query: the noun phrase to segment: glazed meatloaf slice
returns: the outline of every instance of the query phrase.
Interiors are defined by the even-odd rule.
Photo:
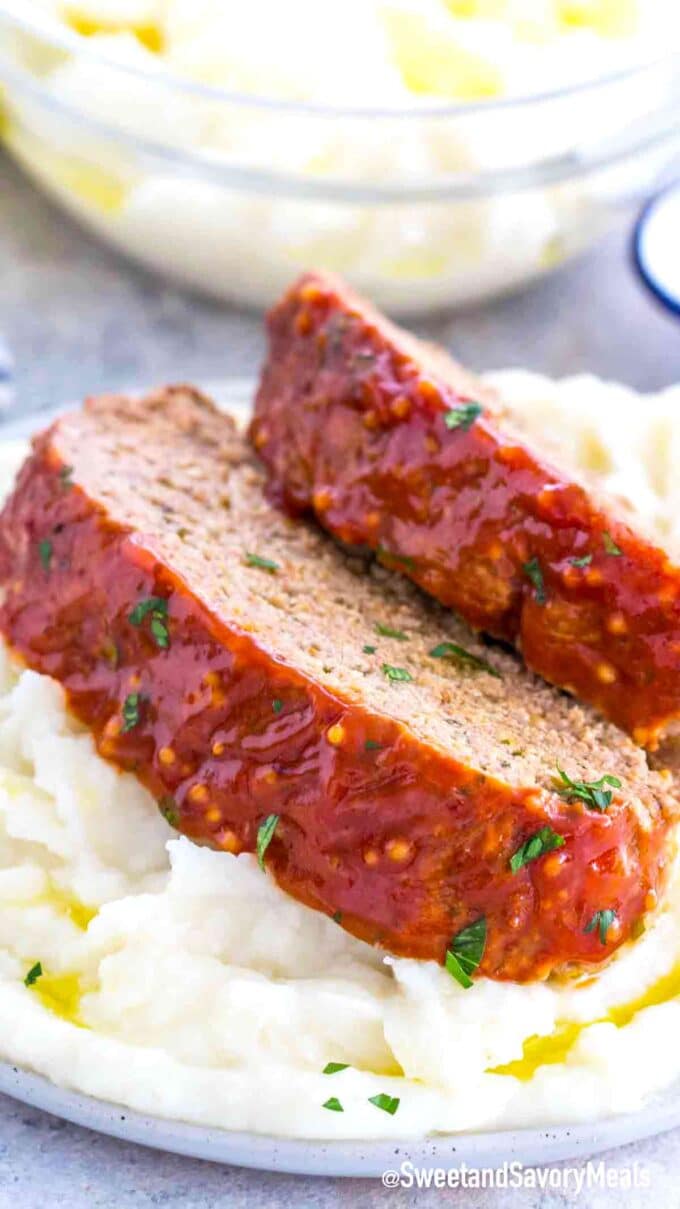
[[[623,507],[599,497],[592,483],[574,481],[514,430],[495,397],[438,351],[428,348],[388,322],[334,278],[309,274],[294,285],[269,316],[269,355],[262,374],[251,435],[268,470],[273,498],[295,511],[311,510],[329,531],[348,545],[368,547],[444,604],[457,610],[473,627],[518,646],[528,666],[548,680],[594,706],[650,750],[678,730],[680,717],[680,569],[654,542],[635,530]]]
[[[257,851],[283,889],[366,940],[396,953],[442,962],[472,935],[475,960],[486,934],[481,972],[498,979],[537,980],[565,963],[599,963],[630,935],[663,888],[674,805],[671,781],[648,770],[645,755],[623,735],[525,672],[512,655],[485,647],[459,622],[398,575],[347,556],[307,523],[289,519],[265,500],[262,473],[232,422],[191,389],[175,387],[143,399],[97,398],[38,437],[0,519],[1,631],[27,664],[63,683],[73,712],[92,729],[100,754],[141,777],[174,827],[194,840],[232,853]]]

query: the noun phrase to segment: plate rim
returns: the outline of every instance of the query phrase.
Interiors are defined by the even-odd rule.
[[[467,1132],[424,1136],[417,1138],[327,1140],[308,1138],[289,1138],[250,1131],[237,1131],[146,1114],[124,1105],[69,1089],[14,1063],[0,1062],[0,1093],[99,1134],[152,1149],[213,1162],[283,1174],[352,1178],[378,1177],[409,1164],[416,1168],[502,1168],[505,1163],[531,1167],[544,1167],[571,1160],[581,1162],[630,1143],[641,1142],[680,1126],[680,1095],[668,1106],[661,1097],[634,1113],[586,1122],[512,1130]]]

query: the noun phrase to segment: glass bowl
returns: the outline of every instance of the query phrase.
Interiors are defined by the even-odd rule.
[[[218,298],[259,307],[267,305],[297,272],[312,267],[337,271],[392,314],[418,315],[440,307],[472,303],[512,289],[560,265],[600,236],[620,208],[640,204],[664,175],[680,151],[680,59],[675,55],[551,93],[470,104],[420,105],[404,109],[335,108],[230,93],[170,76],[164,69],[106,57],[93,41],[0,2],[0,133],[9,150],[43,188],[90,228],[131,258],[185,285]]]

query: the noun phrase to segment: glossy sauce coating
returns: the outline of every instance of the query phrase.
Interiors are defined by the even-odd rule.
[[[50,432],[40,438],[0,519],[0,569],[4,590],[0,629],[29,666],[63,683],[71,709],[92,731],[100,754],[137,775],[155,796],[168,821],[191,839],[231,853],[256,850],[258,828],[272,812],[280,817],[264,860],[281,886],[299,900],[334,917],[353,934],[397,954],[443,961],[453,935],[484,915],[488,937],[481,972],[496,979],[532,980],[570,962],[600,962],[633,933],[641,916],[655,901],[665,879],[667,823],[640,818],[620,792],[603,814],[549,792],[512,787],[461,764],[422,743],[390,719],[336,697],[318,682],[282,663],[231,619],[208,612],[196,591],[155,554],[152,540],[121,525],[77,485],[77,470],[65,469]],[[562,848],[512,873],[509,859],[526,840],[548,824],[566,840]],[[162,626],[154,632],[152,612],[132,622],[136,607],[152,598],[163,599]],[[617,914],[604,939],[588,924],[604,907]]]
[[[663,551],[635,533],[578,484],[537,455],[486,407],[468,407],[479,399],[459,372],[383,319],[335,280],[310,274],[294,285],[269,316],[270,353],[261,380],[250,437],[268,470],[273,497],[293,511],[312,511],[325,527],[346,544],[367,547],[480,630],[518,646],[529,668],[592,705],[652,751],[680,720],[680,571]]]

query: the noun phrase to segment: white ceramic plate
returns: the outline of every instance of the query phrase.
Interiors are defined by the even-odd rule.
[[[137,1113],[124,1106],[102,1101],[55,1085],[43,1077],[0,1062],[0,1091],[18,1100],[95,1131],[154,1148],[208,1160],[273,1171],[330,1176],[378,1176],[408,1161],[419,1167],[498,1167],[507,1161],[528,1165],[545,1165],[569,1159],[583,1159],[630,1142],[639,1141],[680,1126],[680,1085],[655,1098],[642,1111],[597,1122],[513,1131],[461,1134],[412,1140],[335,1142],[289,1139],[196,1126]],[[206,384],[206,392],[242,420],[248,415],[245,401],[252,397],[253,383],[247,379]],[[24,439],[43,427],[62,407],[11,419],[0,427],[0,441]]]
[[[276,1138],[270,1136],[208,1128],[143,1115],[130,1109],[54,1086],[46,1078],[0,1063],[0,1090],[13,1098],[100,1133],[161,1150],[213,1161],[272,1171],[311,1175],[356,1177],[379,1176],[409,1161],[418,1167],[451,1167],[496,1168],[515,1161],[525,1166],[544,1166],[565,1160],[581,1160],[631,1142],[643,1140],[680,1125],[680,1089],[656,1101],[641,1112],[594,1123],[538,1129],[432,1137],[414,1140],[335,1142]]]

